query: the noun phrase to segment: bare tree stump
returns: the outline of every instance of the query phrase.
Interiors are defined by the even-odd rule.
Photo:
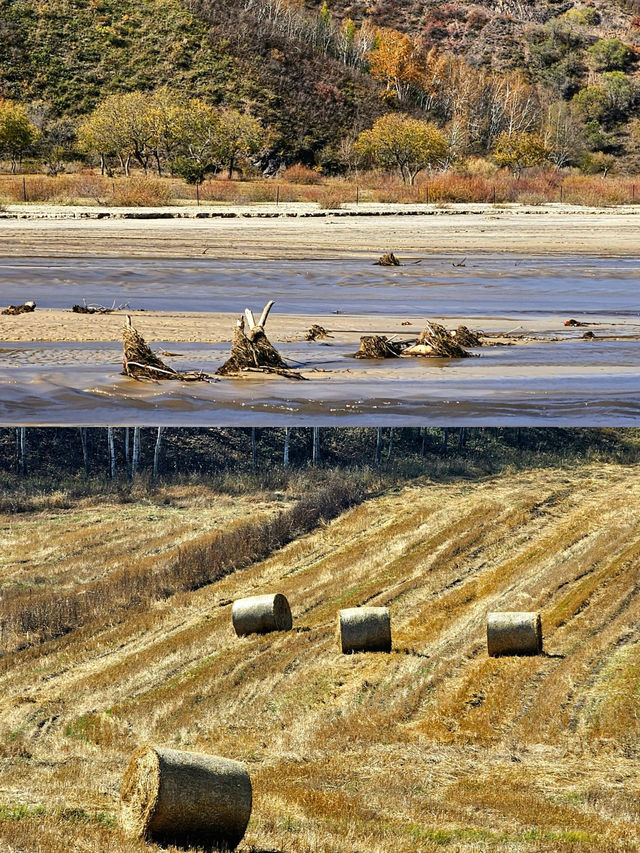
[[[296,371],[292,371],[268,339],[264,330],[269,313],[274,302],[270,300],[265,307],[258,323],[256,325],[252,311],[245,309],[245,316],[238,319],[234,332],[230,357],[215,373],[221,376],[237,376],[247,372],[255,371],[266,373],[273,373],[294,379],[303,379],[304,377]]]

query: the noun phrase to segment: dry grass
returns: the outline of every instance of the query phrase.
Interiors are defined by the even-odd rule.
[[[640,480],[638,467],[595,464],[579,468],[523,473],[449,484],[419,483],[387,492],[274,552],[269,558],[194,591],[177,594],[143,611],[123,609],[112,619],[4,657],[0,686],[0,848],[60,853],[67,850],[70,831],[79,850],[125,852],[139,849],[122,841],[112,823],[120,778],[132,750],[145,740],[226,755],[248,763],[254,785],[254,812],[242,850],[337,853],[451,850],[542,851],[554,850],[631,851],[639,848],[638,672],[640,657]],[[541,610],[546,654],[536,658],[487,659],[484,633],[487,610]],[[391,607],[394,649],[391,654],[340,656],[334,644],[336,610],[362,604]],[[281,589],[293,606],[294,632],[236,639],[230,617],[232,599]],[[128,553],[139,550],[133,528]],[[53,557],[46,575],[57,576]],[[77,524],[69,516],[66,536]]]
[[[334,209],[345,203],[366,202],[414,204],[428,202],[432,204],[465,203],[519,203],[536,205],[562,202],[575,205],[610,206],[640,202],[640,176],[610,175],[605,178],[599,175],[586,175],[571,169],[565,172],[532,170],[518,179],[506,170],[482,171],[472,163],[469,169],[419,174],[415,187],[404,185],[396,175],[377,171],[365,172],[353,177],[327,177],[315,170],[299,165],[290,166],[279,178],[264,179],[230,180],[222,176],[204,181],[197,190],[203,204],[247,204],[283,202],[309,202],[319,204],[321,208]],[[42,175],[0,176],[0,198],[6,203],[24,202],[25,189],[28,202],[63,204],[101,204],[107,206],[138,206],[193,205],[196,201],[196,187],[176,178],[137,174],[130,177],[103,177],[90,171],[53,177]]]

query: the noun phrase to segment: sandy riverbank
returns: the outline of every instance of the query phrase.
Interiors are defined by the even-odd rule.
[[[406,258],[420,258],[440,252],[545,255],[637,256],[640,244],[640,206],[598,209],[556,205],[494,207],[490,205],[411,206],[371,205],[337,211],[319,211],[315,205],[296,204],[278,208],[269,206],[153,210],[115,210],[65,207],[29,206],[9,208],[7,215],[18,217],[0,219],[0,256],[11,257],[73,256],[210,258],[213,264],[217,258],[294,259],[328,259],[374,257],[389,249]],[[150,218],[158,216],[215,215],[229,218]],[[149,218],[115,218],[127,215]],[[109,218],[86,218],[101,215]]]
[[[115,311],[109,314],[84,315],[58,309],[36,309],[36,312],[15,316],[0,316],[0,341],[23,342],[66,342],[121,341],[125,315],[129,312],[136,327],[150,343],[157,341],[179,343],[217,343],[230,342],[238,314],[218,312],[196,312]],[[300,315],[275,313],[269,318],[268,335],[277,344],[304,340],[306,332],[313,322],[332,332],[334,341],[353,341],[356,351],[360,334],[375,334],[396,335],[401,339],[417,337],[424,327],[428,319],[443,322],[451,329],[461,324],[468,325],[493,335],[513,331],[518,335],[526,334],[526,338],[516,338],[513,343],[530,343],[534,338],[544,339],[557,333],[563,337],[581,337],[584,329],[567,330],[563,326],[563,318],[531,318],[524,327],[513,328],[504,318],[487,317],[405,318],[364,315],[314,315],[308,318]],[[603,325],[597,334],[611,334],[616,330],[613,326]]]

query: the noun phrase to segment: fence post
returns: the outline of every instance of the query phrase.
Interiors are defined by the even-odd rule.
[[[560,201],[562,204],[563,200],[563,185],[561,182],[560,187]]]
[[[195,184],[196,194],[196,198],[197,206],[200,206],[200,199],[199,184],[199,180],[196,180]]]
[[[27,203],[27,194],[26,183],[26,179],[23,175],[23,182],[22,180],[23,186],[23,201]]]
[[[635,201],[635,184],[632,184],[632,201]]]
[[[427,181],[426,186],[426,204],[429,204],[429,185]]]
[[[276,189],[276,205],[279,205],[280,193],[280,189],[279,184]]]
[[[496,202],[496,188],[494,184],[493,186],[493,204],[497,203]]]
[[[356,186],[356,205],[360,204],[359,203],[359,186]]]

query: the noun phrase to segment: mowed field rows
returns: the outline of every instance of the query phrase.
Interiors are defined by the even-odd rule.
[[[254,809],[241,851],[369,853],[442,850],[640,850],[640,468],[596,464],[588,467],[531,471],[479,481],[417,482],[370,500],[260,562],[194,592],[177,594],[145,609],[132,609],[38,646],[8,653],[0,660],[0,849],[8,851],[134,851],[157,848],[121,839],[115,818],[120,780],[131,752],[144,741],[223,755],[247,762],[254,786]],[[491,659],[486,654],[485,614],[494,609],[542,611],[545,653],[539,657]],[[391,607],[393,653],[340,656],[335,631],[338,609],[367,603]],[[272,591],[285,592],[293,609],[294,631],[236,639],[231,626],[231,602],[238,597]],[[130,558],[145,559],[158,544],[132,525],[123,547]],[[5,533],[5,549],[24,554],[15,534],[34,529],[35,515],[11,516],[13,539]],[[50,553],[39,573],[70,577]],[[169,516],[167,531],[179,534]],[[68,511],[67,535],[75,517]]]

